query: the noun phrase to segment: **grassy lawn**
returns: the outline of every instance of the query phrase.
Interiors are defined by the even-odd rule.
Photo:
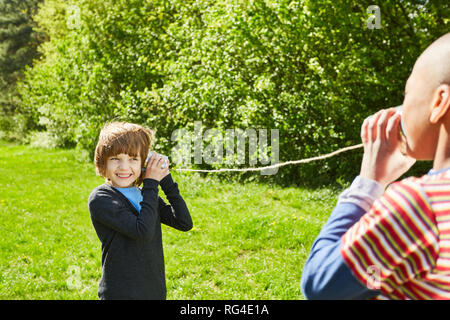
[[[211,174],[207,179],[193,174],[171,172],[188,206],[194,222],[194,229],[185,233],[163,226],[163,240],[165,255],[168,299],[304,299],[300,289],[301,271],[313,241],[326,221],[335,204],[338,193],[329,188],[311,190],[296,188],[285,188],[255,183],[240,184],[220,182]],[[96,176],[93,163],[86,162],[82,156],[74,150],[45,150],[0,142],[0,299],[97,299],[97,288],[101,273],[101,259],[100,243],[92,226],[87,205],[87,198],[92,189],[104,181]]]

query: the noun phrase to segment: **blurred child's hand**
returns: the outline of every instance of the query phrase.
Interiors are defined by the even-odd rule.
[[[401,152],[402,144],[407,142],[401,140],[400,131],[400,116],[393,107],[389,109],[382,110],[364,120],[361,130],[361,136],[364,147],[364,153],[362,162],[360,176],[368,178],[377,181],[384,188],[404,174],[417,161]]]
[[[161,168],[163,166],[165,159],[158,155],[152,155],[149,160],[146,169],[144,177],[144,179],[149,178],[154,179],[158,181],[161,181],[165,176],[169,174],[169,167],[170,163],[168,159],[167,158],[167,163],[165,167]]]

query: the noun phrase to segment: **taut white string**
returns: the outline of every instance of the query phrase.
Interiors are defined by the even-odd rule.
[[[203,172],[235,172],[256,171],[260,171],[284,166],[310,162],[324,159],[332,157],[343,152],[349,151],[355,149],[363,147],[363,143],[339,149],[333,152],[326,154],[314,157],[304,159],[287,161],[282,163],[277,163],[273,165],[262,167],[237,168],[226,168],[206,170],[207,169],[200,169],[178,168],[173,170],[180,171]]]

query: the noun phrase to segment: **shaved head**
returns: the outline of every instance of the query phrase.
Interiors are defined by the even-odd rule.
[[[426,82],[429,87],[434,88],[441,84],[450,84],[450,33],[447,33],[432,43],[421,55],[416,62],[414,69],[422,78]]]
[[[440,130],[442,124],[450,125],[450,111],[447,116],[450,92],[450,33],[447,33],[435,41],[419,56],[409,77],[405,89],[405,98],[403,104],[402,122],[406,128],[407,136],[408,154],[418,160],[429,160],[434,159],[436,153]]]

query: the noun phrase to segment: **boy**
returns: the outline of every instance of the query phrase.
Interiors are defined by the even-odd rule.
[[[314,243],[302,274],[302,291],[308,299],[361,299],[368,298],[391,299],[450,299],[450,32],[431,44],[418,59],[406,84],[405,96],[401,118],[395,109],[382,110],[365,120],[361,129],[364,151],[360,174],[353,182],[351,186],[340,195],[336,207]],[[403,174],[414,164],[415,160],[434,160],[433,169],[421,178],[410,178],[391,184],[385,193],[385,188]],[[403,139],[399,139],[400,127],[403,127]]]
[[[102,277],[99,284],[98,295],[100,299],[166,299],[165,272],[160,222],[185,232],[192,228],[192,221],[187,207],[179,192],[177,184],[173,180],[169,172],[169,162],[164,166],[163,157],[152,155],[144,171],[144,164],[153,140],[153,132],[139,125],[121,122],[113,122],[106,125],[101,131],[95,154],[95,162],[97,174],[105,178],[105,183],[94,189],[89,196],[89,207],[92,223],[102,244]],[[158,195],[158,184],[162,189],[171,205],[167,205]],[[143,189],[137,188],[143,182]]]

